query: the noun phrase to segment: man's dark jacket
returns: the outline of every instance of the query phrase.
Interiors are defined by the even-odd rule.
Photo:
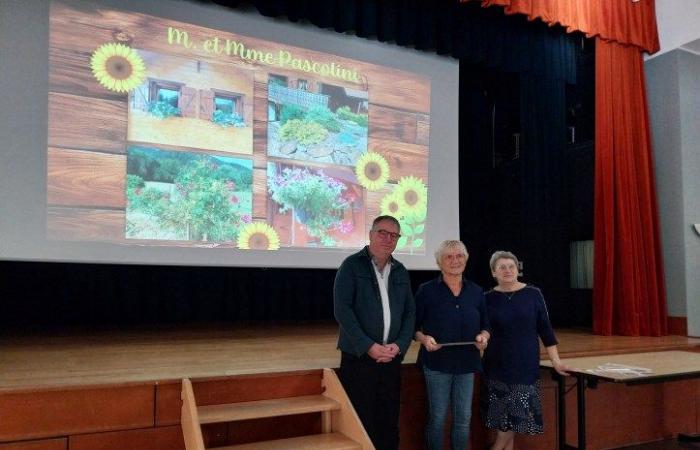
[[[382,343],[384,326],[382,304],[378,283],[368,247],[366,247],[345,259],[336,275],[334,287],[334,315],[340,326],[338,349],[359,357],[366,353],[373,343]],[[411,342],[414,332],[415,308],[408,271],[400,262],[392,258],[389,277],[388,290],[391,320],[387,343],[397,343],[401,353],[398,358],[403,359]]]

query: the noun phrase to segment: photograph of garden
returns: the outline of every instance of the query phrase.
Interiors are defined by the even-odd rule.
[[[281,243],[292,246],[335,247],[350,247],[359,245],[363,242],[365,230],[364,209],[361,186],[356,185],[351,170],[330,168],[320,169],[276,163],[268,163],[267,182],[270,198],[275,206],[271,211],[272,215],[267,221],[279,232]]]
[[[324,83],[309,79],[290,80],[284,76],[270,74],[268,80],[268,156],[341,165],[354,165],[359,156],[367,151],[368,133],[368,91]]]
[[[253,77],[252,72],[219,64],[161,54],[140,49],[131,56],[143,67],[142,81],[134,86],[129,95],[128,137],[130,141],[243,154],[251,154],[253,134]]]
[[[242,228],[252,222],[252,161],[243,159],[194,153],[166,151],[151,147],[129,146],[127,155],[126,194],[126,237],[132,239],[172,240],[235,243]]]

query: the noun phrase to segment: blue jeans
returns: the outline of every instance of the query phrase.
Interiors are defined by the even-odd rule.
[[[449,406],[452,406],[451,450],[464,450],[468,448],[474,378],[474,373],[455,374],[433,371],[424,366],[423,370],[426,382],[428,405],[428,418],[426,428],[426,445],[428,450],[443,450],[444,427]]]

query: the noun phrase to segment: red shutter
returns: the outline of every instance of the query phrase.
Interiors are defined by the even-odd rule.
[[[209,90],[200,90],[200,101],[199,118],[206,120],[211,120],[214,110],[214,95],[213,91]]]
[[[196,89],[186,86],[182,86],[180,90],[180,95],[178,103],[178,108],[180,109],[182,117],[197,117],[196,102]]]

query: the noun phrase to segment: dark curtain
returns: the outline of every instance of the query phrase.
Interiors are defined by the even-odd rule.
[[[461,236],[471,251],[470,276],[487,287],[493,286],[487,260],[495,250],[512,250],[524,263],[523,280],[542,288],[553,320],[557,325],[581,325],[580,310],[576,312],[571,308],[569,282],[569,242],[573,236],[570,220],[572,191],[574,187],[568,168],[572,160],[566,141],[566,91],[569,69],[575,68],[576,49],[572,40],[553,29],[543,29],[525,36],[530,39],[530,62],[538,62],[513,73],[490,69],[481,69],[462,63],[460,70],[460,196]],[[512,144],[513,131],[520,135],[519,157],[515,160],[498,162],[493,154]],[[554,71],[545,70],[551,66],[558,66]]]
[[[498,8],[481,8],[478,4],[453,1],[426,2],[417,0],[333,1],[252,1],[261,13],[270,16],[286,15],[291,21],[305,21],[341,32],[352,30],[358,35],[427,50],[460,58],[462,79],[460,90],[460,231],[471,252],[469,275],[486,288],[492,284],[487,262],[489,253],[497,248],[511,248],[526,260],[527,279],[543,287],[549,303],[565,301],[556,294],[563,279],[554,274],[568,262],[552,235],[545,243],[523,244],[523,239],[541,233],[542,221],[552,221],[549,232],[561,232],[561,213],[555,203],[550,205],[547,190],[557,186],[555,153],[566,131],[560,119],[564,83],[576,82],[575,37],[540,22],[528,22],[524,16],[507,16]],[[25,326],[176,323],[202,321],[255,321],[332,319],[332,293],[334,270],[141,266],[1,261],[0,266],[0,326],[18,328]],[[499,168],[500,172],[480,170],[490,161],[490,146],[493,123],[487,120],[495,98],[521,111],[524,165]],[[436,272],[412,271],[413,288]],[[538,184],[525,190],[529,198],[523,198],[522,183],[535,177]],[[221,2],[230,6],[251,7],[249,2]],[[500,190],[506,178],[513,191]],[[542,160],[548,164],[544,169],[536,167]],[[522,99],[510,94],[521,91]]]
[[[569,191],[566,177],[567,155],[565,128],[566,114],[565,85],[562,80],[535,77],[524,73],[521,77],[522,169],[521,188],[521,213],[522,221],[521,246],[522,250],[519,256],[522,260],[525,280],[541,286],[553,320],[565,318],[569,291],[569,252],[570,230],[568,204]]]

